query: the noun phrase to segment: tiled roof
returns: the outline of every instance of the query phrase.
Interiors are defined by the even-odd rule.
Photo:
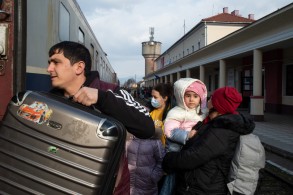
[[[255,20],[247,18],[246,18],[239,16],[227,13],[222,13],[211,17],[202,19],[202,22],[206,21],[207,22],[226,22],[243,23],[251,23],[255,21]]]

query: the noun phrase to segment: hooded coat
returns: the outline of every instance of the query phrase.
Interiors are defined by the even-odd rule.
[[[165,154],[165,149],[160,139],[160,136],[154,136],[153,138],[147,139],[141,139],[134,137],[129,141],[128,140],[126,146],[127,152],[128,166],[130,173],[130,195],[158,195],[158,182],[162,177],[164,173],[161,165],[163,158]]]
[[[191,78],[182,78],[175,82],[174,87],[174,97],[175,95],[177,105],[168,112],[164,125],[164,132],[167,138],[166,146],[168,151],[179,151],[181,147],[185,144],[188,138],[188,134],[191,129],[197,124],[197,122],[201,121],[205,118],[207,114],[206,107],[206,103],[207,93],[206,86],[200,80]],[[203,88],[204,93],[200,94],[201,102],[200,108],[202,112],[201,116],[198,113],[200,109],[189,109],[186,105],[184,101],[184,95],[186,90],[189,86],[197,81],[199,87]]]
[[[180,152],[170,152],[165,155],[162,166],[164,170],[168,173],[176,172],[177,177],[175,186],[176,194],[195,194],[199,195],[204,194],[227,194],[227,188],[226,184],[230,166],[236,147],[240,135],[245,135],[251,133],[255,127],[253,120],[249,118],[247,118],[240,114],[224,114],[226,115],[221,115],[211,120],[200,127],[195,137],[190,139]]]

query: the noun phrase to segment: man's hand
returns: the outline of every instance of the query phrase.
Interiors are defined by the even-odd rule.
[[[82,87],[73,97],[73,100],[87,106],[89,106],[93,104],[97,103],[98,99],[98,89],[86,87]]]

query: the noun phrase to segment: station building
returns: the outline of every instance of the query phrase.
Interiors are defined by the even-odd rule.
[[[241,16],[238,10],[234,10],[230,14],[227,7],[223,8],[223,13],[207,18],[203,19],[194,27],[162,54],[160,52],[161,42],[155,41],[151,35],[150,41],[142,42],[142,54],[145,58],[145,75],[144,79],[146,87],[151,87],[158,83],[172,83],[181,78],[188,77],[197,78],[203,81],[207,86],[209,95],[217,88],[225,86],[232,86],[237,88],[243,97],[242,108],[247,108],[252,116],[258,121],[264,120],[264,112],[289,114],[293,114],[293,24],[292,20],[293,16],[293,3],[292,3],[280,9],[257,20],[254,20],[254,14],[249,14],[247,18]]]

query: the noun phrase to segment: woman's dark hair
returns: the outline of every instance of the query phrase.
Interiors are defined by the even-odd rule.
[[[165,108],[163,112],[163,116],[162,119],[163,121],[166,117],[168,112],[173,106],[172,101],[173,103],[173,88],[171,84],[170,83],[164,84],[166,83],[160,83],[156,85],[153,87],[153,91],[154,90],[158,91],[163,98],[168,97]],[[155,108],[150,109],[152,110]]]
[[[209,113],[207,114],[210,114],[217,111],[214,107],[210,109],[209,108]]]
[[[51,47],[49,51],[49,57],[50,57],[55,54],[58,54],[63,53],[64,56],[68,59],[69,59],[71,64],[73,64],[77,62],[82,61],[85,63],[85,76],[89,75],[89,74],[91,70],[91,62],[92,64],[90,53],[88,49],[83,45],[79,43],[70,41],[65,41],[58,43]]]

